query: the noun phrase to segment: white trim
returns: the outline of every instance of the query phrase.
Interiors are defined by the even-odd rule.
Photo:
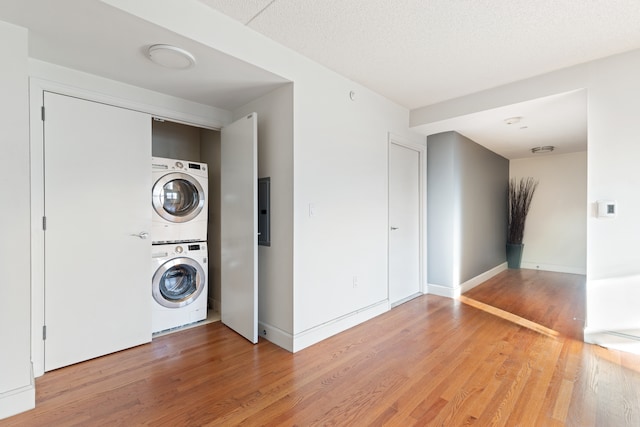
[[[414,294],[395,302],[391,304],[390,303],[390,308],[394,308],[407,302],[423,295],[425,295],[421,292],[419,292]]]
[[[266,323],[258,321],[258,335],[265,339],[290,352],[293,352],[293,335],[281,329]]]
[[[549,264],[527,263],[521,263],[521,268],[525,269],[540,270],[554,272],[567,273],[571,274],[586,275],[586,268],[566,266],[555,265]]]
[[[451,298],[457,298],[462,295],[462,294],[479,285],[507,269],[507,263],[505,262],[465,282],[458,286],[452,287],[434,284],[428,284],[428,293],[431,294]]]
[[[299,351],[332,336],[373,318],[389,310],[389,304],[388,300],[384,300],[375,304],[333,320],[297,334],[293,338],[293,352]]]
[[[37,80],[30,79],[29,93],[30,99],[29,105],[30,117],[30,154],[31,194],[31,329],[31,355],[33,366],[34,376],[38,377],[44,374],[44,341],[42,337],[45,320],[44,285],[44,232],[42,226],[44,211],[44,143],[43,139],[44,127],[41,118],[41,108],[43,104],[43,88]]]
[[[2,393],[0,393],[0,420],[35,408],[35,384],[32,370],[31,375],[30,384],[19,388]]]
[[[224,109],[194,102],[135,86],[129,84],[35,59],[29,57],[29,72],[30,80],[38,80],[50,91],[151,114],[159,118],[166,118],[180,123],[193,125],[211,129],[220,128],[232,122],[232,112]]]
[[[190,114],[171,110],[167,108],[159,107],[149,104],[128,99],[120,98],[109,95],[67,85],[31,76],[30,81],[32,86],[38,87],[45,91],[78,98],[149,114],[156,118],[183,124],[190,125],[214,130],[218,130],[230,123],[213,118],[207,118],[194,114]]]
[[[586,327],[584,330],[584,341],[588,343],[595,344],[607,348],[624,351],[635,354],[640,354],[640,329],[619,331],[599,330]]]
[[[419,290],[422,294],[427,293],[428,286],[427,283],[427,199],[426,191],[427,187],[427,174],[426,170],[427,160],[426,138],[424,142],[418,142],[410,140],[393,133],[389,132],[388,136],[387,153],[387,246],[388,250],[387,257],[387,295],[389,298],[389,278],[389,234],[391,225],[389,218],[389,179],[390,175],[389,152],[391,144],[401,146],[418,152],[419,158],[419,215],[420,219],[419,228],[419,236],[420,240],[419,245],[420,255],[419,253],[420,264],[419,279],[420,283]],[[394,302],[394,306],[402,302]]]
[[[457,298],[462,294],[460,286],[452,287],[440,285],[432,284],[429,283],[427,286],[428,288],[428,294],[430,294],[450,298]]]
[[[507,263],[505,262],[465,282],[460,285],[461,293],[464,293],[479,285],[500,273],[507,270]]]

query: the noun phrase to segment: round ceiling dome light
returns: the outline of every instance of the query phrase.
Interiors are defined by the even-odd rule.
[[[504,118],[504,123],[508,125],[510,125],[518,123],[522,120],[522,117],[518,116],[514,117],[512,117],[505,119]]]
[[[541,146],[539,147],[535,147],[531,149],[531,152],[535,154],[548,153],[554,151],[555,147],[553,146]]]
[[[150,46],[147,51],[148,57],[152,62],[164,67],[174,69],[187,69],[195,66],[196,62],[195,57],[189,52],[181,48],[175,46],[164,44],[156,44]]]

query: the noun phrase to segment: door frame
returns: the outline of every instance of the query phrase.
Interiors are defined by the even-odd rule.
[[[419,160],[419,259],[419,291],[423,294],[427,293],[427,238],[426,233],[427,227],[427,197],[426,193],[427,183],[427,175],[426,171],[427,159],[426,137],[424,142],[409,139],[390,132],[388,135],[387,158],[388,156],[387,183],[388,190],[387,201],[388,205],[387,220],[387,270],[388,274],[387,281],[387,296],[389,299],[390,291],[390,238],[389,234],[391,225],[390,220],[390,184],[389,184],[391,169],[389,152],[392,144],[418,152]],[[394,306],[401,304],[403,301],[398,301]]]
[[[42,108],[44,100],[44,92],[50,92],[146,113],[155,117],[212,130],[218,130],[231,122],[231,113],[223,121],[213,117],[207,118],[200,115],[172,110],[167,108],[112,96],[44,79],[31,77],[29,81],[30,181],[31,227],[30,239],[31,253],[31,353],[33,374],[36,378],[44,374],[45,349],[43,337],[45,320],[45,234],[43,230],[44,202],[44,124],[42,117]]]

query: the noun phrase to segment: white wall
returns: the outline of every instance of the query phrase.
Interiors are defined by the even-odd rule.
[[[330,73],[325,73],[321,79],[310,75],[296,81],[295,177],[295,315],[294,326],[296,334],[301,334],[321,324],[387,300],[387,250],[388,222],[387,165],[388,131],[406,135],[408,112]],[[357,93],[356,101],[350,100],[348,92],[354,88]],[[314,216],[309,215],[309,204],[314,205]],[[353,287],[353,276],[358,276],[358,287]]]
[[[640,169],[638,165],[640,146],[637,142],[640,131],[638,116],[640,107],[640,49],[536,77],[416,110],[411,113],[411,123],[416,126],[466,114],[573,90],[587,89],[588,121],[587,206],[585,210],[587,222],[587,325],[584,338],[589,340],[591,333],[605,329],[614,330],[609,319],[625,319],[619,323],[621,329],[640,329],[640,287],[636,286],[640,265],[640,199],[637,194],[640,183]],[[598,219],[593,214],[593,204],[599,200],[617,200],[619,213],[615,219]],[[624,306],[618,303],[623,297],[628,302]]]
[[[574,153],[510,160],[510,177],[518,179],[525,177],[532,177],[539,181],[527,219],[523,243],[525,244],[522,262],[522,268],[528,268],[579,274],[586,274],[587,223],[587,152]]]
[[[31,58],[29,58],[29,77],[44,80],[50,85],[66,93],[70,89],[77,89],[89,91],[98,96],[97,100],[113,105],[122,105],[123,99],[126,103],[126,107],[149,113],[157,117],[165,117],[177,122],[183,121],[189,124],[201,126],[207,128],[215,127],[219,128],[231,122],[232,113],[229,111],[185,100],[94,75]]]
[[[387,309],[387,136],[390,132],[425,143],[423,138],[419,138],[409,132],[407,110],[251,30],[197,1],[145,0],[134,2],[123,0],[103,0],[107,3],[175,32],[274,73],[294,82],[294,165],[293,212],[294,224],[293,259],[294,351]],[[356,100],[352,101],[348,96],[351,90],[356,91]],[[353,276],[358,276],[359,287],[353,288]],[[315,216],[309,217],[309,204],[314,206]]]
[[[3,166],[0,170],[0,181],[2,185],[2,207],[0,211],[0,270],[2,274],[2,297],[0,301],[0,401],[0,419],[31,408],[35,405],[35,390],[33,386],[30,359],[30,252],[29,159],[27,53],[28,49],[28,38],[26,30],[0,21],[0,52],[4,62],[0,70],[0,138]]]

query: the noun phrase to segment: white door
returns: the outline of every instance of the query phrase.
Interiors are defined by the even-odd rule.
[[[258,341],[258,295],[257,280],[258,276],[257,251],[257,114],[253,113],[221,129],[221,246],[222,250],[221,261],[221,322],[226,325],[253,343]]]
[[[389,294],[389,301],[391,305],[399,304],[421,293],[420,279],[421,261],[420,262],[421,230],[421,201],[420,192],[423,187],[420,183],[421,173],[421,152],[412,148],[390,142],[389,147]]]
[[[45,367],[47,371],[151,341],[151,278],[150,265],[151,239],[145,239],[151,224],[151,173],[150,168],[151,146],[151,118],[146,114],[71,97],[45,92],[44,148],[45,212],[46,220],[45,243]]]

